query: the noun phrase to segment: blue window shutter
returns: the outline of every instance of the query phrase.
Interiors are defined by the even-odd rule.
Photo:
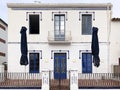
[[[92,73],[92,54],[90,53],[82,53],[82,73]]]
[[[39,73],[39,64],[40,66],[39,62],[40,64],[39,59],[39,53],[29,53],[29,57],[30,61],[29,70],[30,73]]]

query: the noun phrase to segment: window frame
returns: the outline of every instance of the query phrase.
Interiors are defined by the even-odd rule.
[[[84,35],[92,35],[92,25],[93,21],[92,23],[93,19],[92,21],[93,15],[89,13],[85,14],[87,13],[82,13],[84,14],[81,14],[82,19],[81,22],[81,34]],[[88,34],[88,31],[87,33],[83,32],[83,16],[90,16],[91,18],[90,17],[91,21],[91,30]]]
[[[55,40],[59,40],[57,41],[61,40],[65,40],[65,36],[66,26],[66,15],[64,14],[54,14],[54,35],[55,37],[54,36]],[[59,29],[58,32],[59,32],[58,39],[56,35],[57,35],[56,32],[57,31],[56,28],[56,18],[55,17],[58,16],[59,18],[58,22],[59,21],[58,25]],[[64,29],[62,31],[61,27],[61,25],[62,27],[61,22],[64,21]],[[64,20],[61,19],[61,17],[64,17]],[[62,34],[60,33],[65,32]],[[63,35],[63,36],[62,37],[62,35]]]
[[[40,71],[40,54],[39,52],[29,52],[29,73],[39,73]],[[33,71],[30,70],[30,62],[31,62],[30,58],[30,54],[38,54],[39,56],[38,58],[39,66],[38,65],[39,69],[38,72],[35,68],[35,66]],[[34,59],[34,65],[36,61]]]
[[[29,14],[29,18],[28,23],[29,21],[28,25],[29,23],[29,34],[32,35],[39,35],[40,33],[40,26],[41,28],[40,23],[41,23],[40,20],[41,17],[40,16],[37,12],[36,14]],[[33,16],[36,15],[38,16],[38,33],[31,33],[30,26],[30,16]]]

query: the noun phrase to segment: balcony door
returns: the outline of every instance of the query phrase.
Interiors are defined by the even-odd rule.
[[[53,38],[57,41],[61,41],[65,40],[65,15],[63,14],[58,14],[60,15],[55,15],[54,18],[54,37],[56,38]]]

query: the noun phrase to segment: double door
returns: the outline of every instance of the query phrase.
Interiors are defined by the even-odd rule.
[[[66,66],[67,68],[66,59],[66,53],[54,53],[54,79],[66,79],[67,76],[66,71],[67,73],[67,69]]]

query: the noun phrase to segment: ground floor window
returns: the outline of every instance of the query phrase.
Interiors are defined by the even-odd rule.
[[[92,73],[92,54],[90,53],[82,53],[82,73]]]
[[[67,77],[67,58],[65,57],[67,57],[66,54],[67,53],[54,53],[54,79],[66,79]]]
[[[39,64],[39,60],[40,62],[39,57],[39,53],[29,53],[29,64],[30,62],[29,67],[29,72],[32,73],[39,73],[39,66],[40,68]]]

